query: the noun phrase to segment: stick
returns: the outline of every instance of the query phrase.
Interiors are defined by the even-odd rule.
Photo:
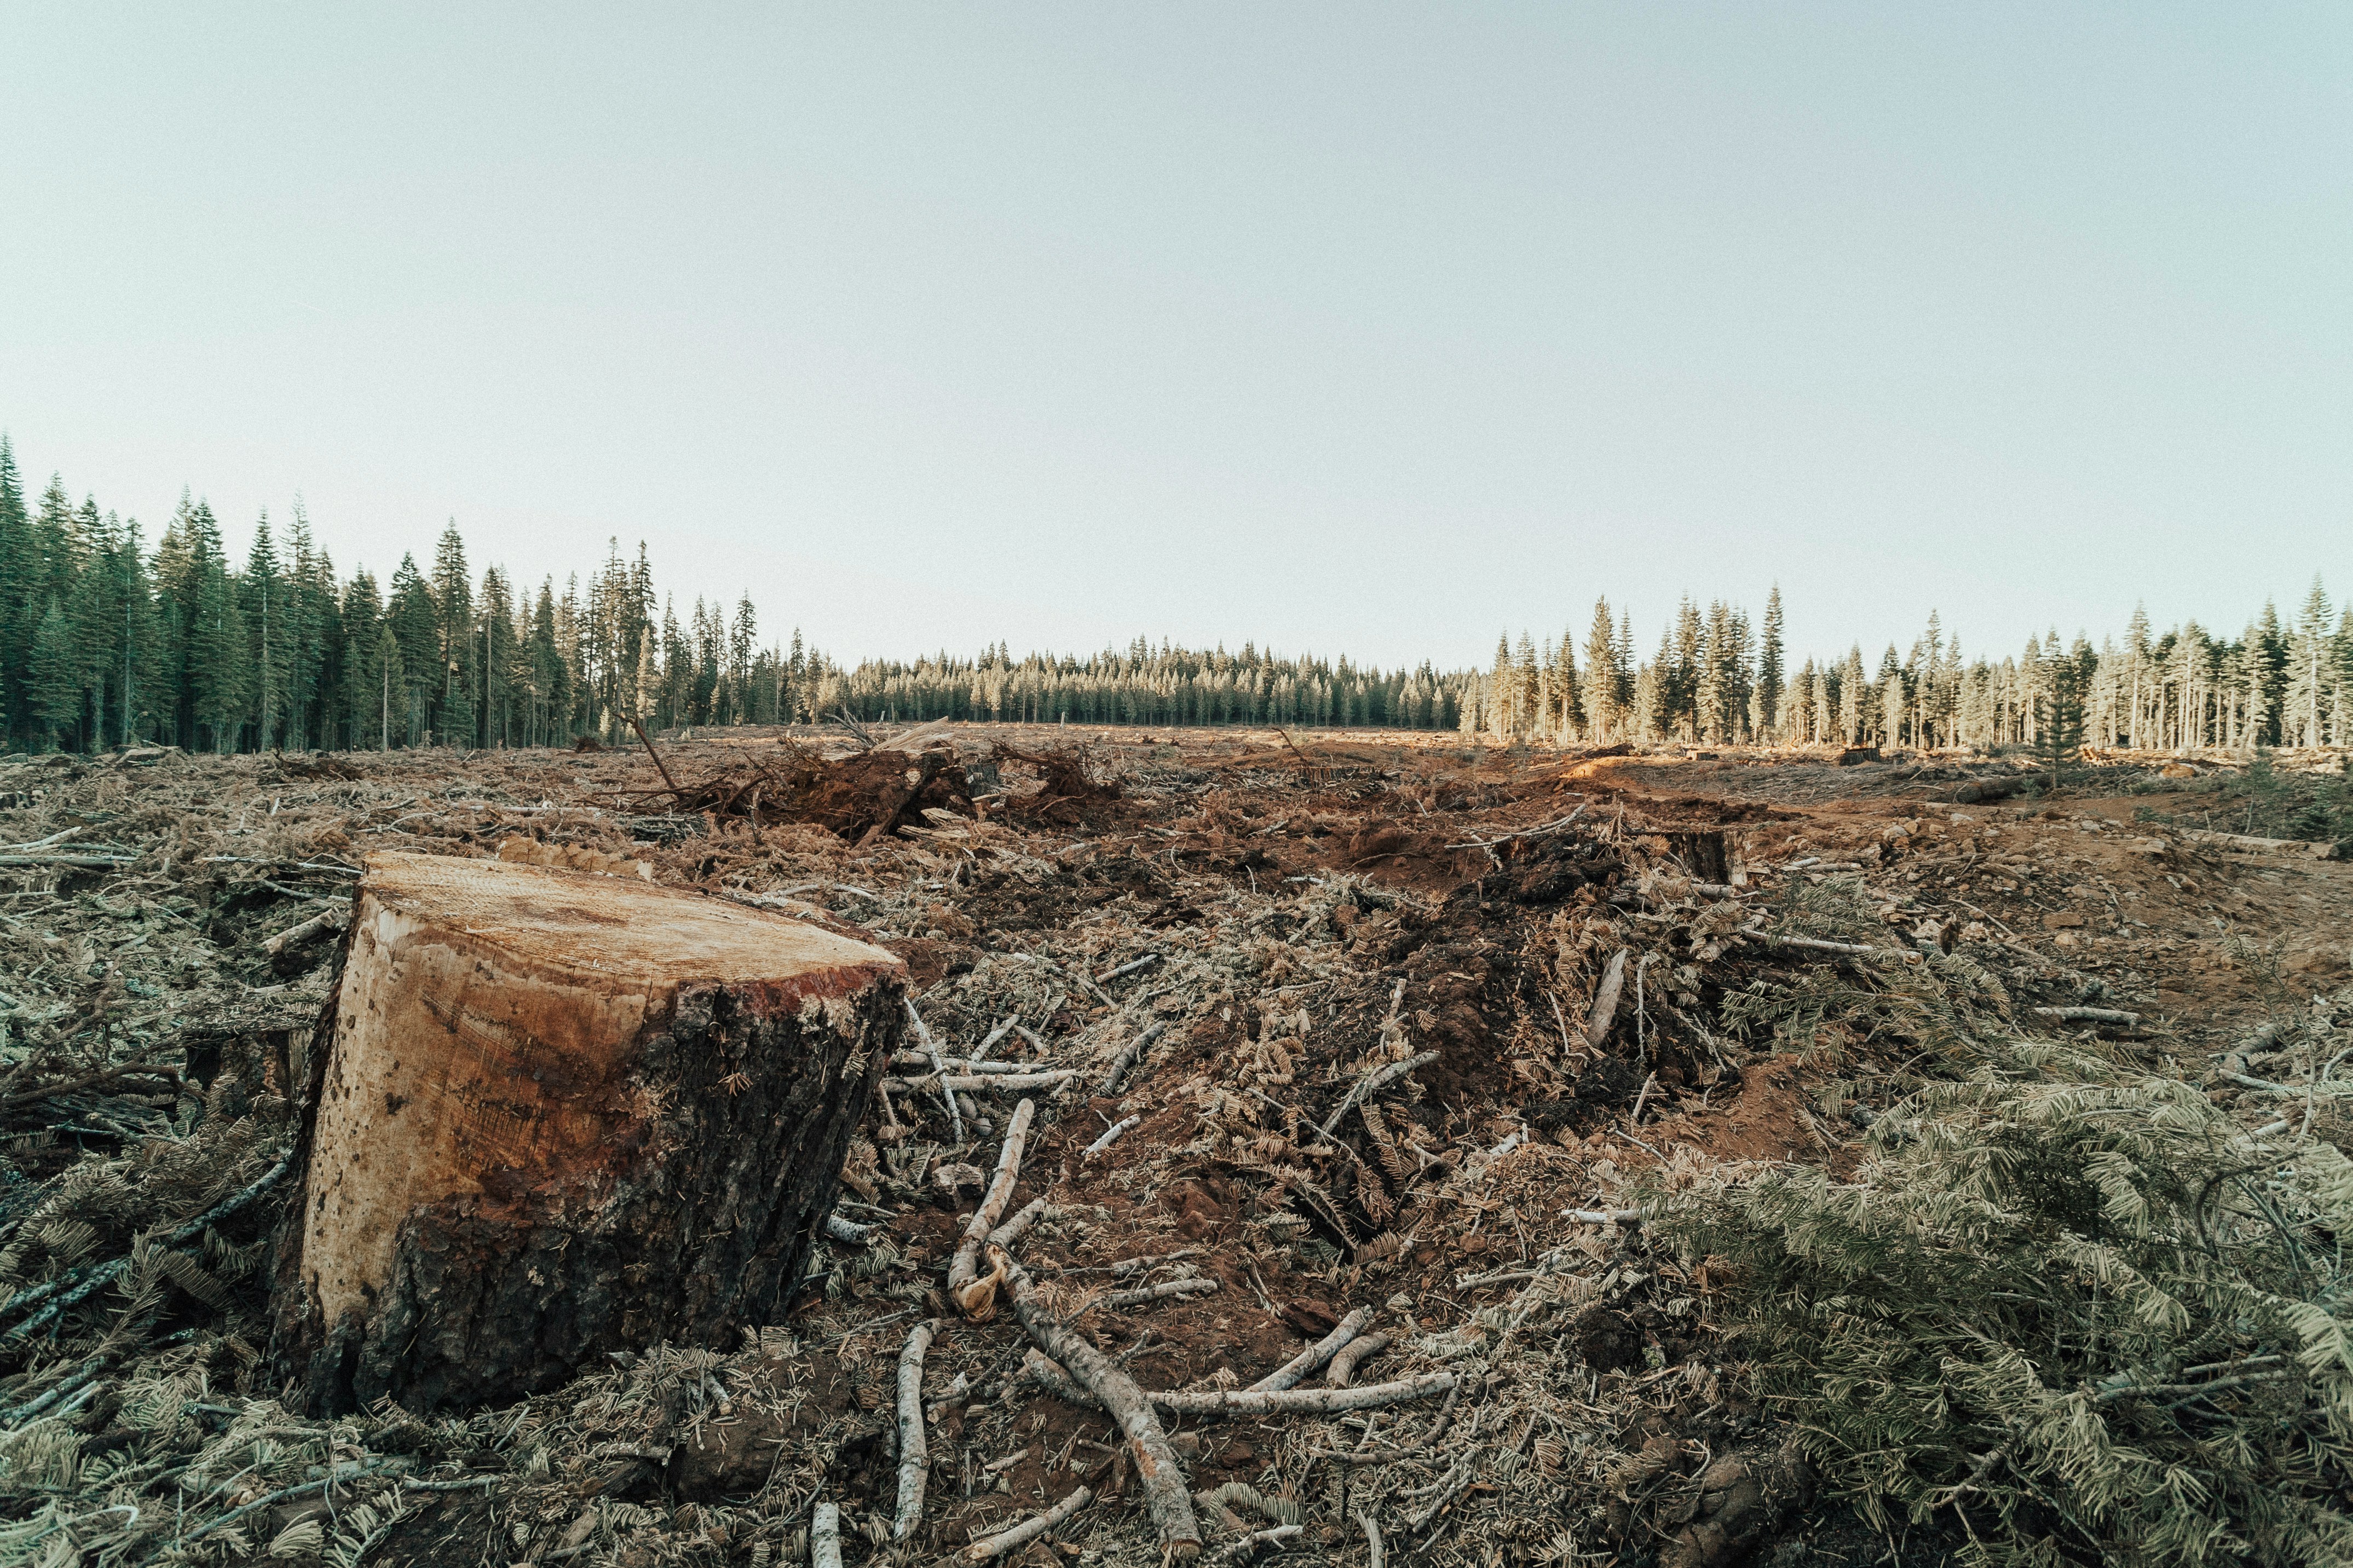
[[[1287,1543],[1303,1532],[1303,1525],[1283,1525],[1254,1532],[1222,1547],[1208,1561],[1208,1568],[1219,1568],[1248,1559],[1260,1545]]]
[[[1108,1096],[1117,1093],[1121,1084],[1127,1073],[1131,1071],[1145,1051],[1166,1028],[1166,1021],[1156,1021],[1122,1049],[1098,1090],[1098,1096]]]
[[[1368,1309],[1356,1309],[1348,1313],[1325,1338],[1306,1349],[1272,1373],[1250,1385],[1250,1392],[1271,1392],[1290,1389],[1320,1369],[1351,1341],[1355,1339],[1371,1320],[1372,1314]]]
[[[1641,1117],[1650,1093],[1656,1081],[1656,1074],[1653,1072],[1647,1077],[1639,1092],[1630,1121],[1632,1124],[1639,1125]]]
[[[967,1059],[967,1067],[976,1066],[986,1058],[995,1046],[1014,1029],[1018,1021],[1017,1017],[1009,1016],[997,1025],[970,1054]]]
[[[944,1056],[941,1059],[942,1065],[965,1075],[1010,1075],[1035,1068],[1035,1064],[1026,1065],[1012,1061],[995,1062]],[[890,1060],[893,1068],[923,1067],[929,1064],[931,1058],[924,1053],[918,1051],[895,1052]]]
[[[1095,977],[1096,984],[1106,984],[1111,981],[1139,971],[1161,961],[1161,953],[1152,952],[1130,963],[1121,965]]]
[[[271,935],[262,942],[265,952],[274,956],[289,947],[303,942],[328,931],[342,929],[347,921],[349,911],[345,908],[331,907],[295,925]]]
[[[838,1506],[831,1502],[820,1502],[813,1510],[810,1544],[812,1568],[842,1568]]]
[[[1363,1079],[1318,1129],[1319,1138],[1329,1140],[1333,1131],[1345,1112],[1367,1096],[1411,1071],[1438,1060],[1440,1053],[1426,1050],[1402,1061],[1391,1063]]]
[[[947,1091],[1013,1090],[1059,1087],[1078,1076],[1075,1069],[1059,1068],[1037,1072],[957,1074],[935,1074],[915,1079],[887,1078],[881,1081],[892,1089],[904,1092],[924,1088],[941,1088],[944,1099]],[[960,1122],[957,1137],[961,1140]]]
[[[897,1508],[892,1529],[892,1540],[904,1541],[912,1535],[921,1521],[928,1470],[928,1459],[922,1398],[923,1363],[933,1336],[933,1322],[926,1321],[914,1325],[899,1359],[897,1393],[900,1452]]]
[[[1201,1535],[1179,1463],[1151,1404],[1133,1379],[1087,1340],[1055,1321],[1043,1308],[1025,1270],[1006,1260],[1014,1313],[1039,1349],[1068,1369],[1069,1376],[1114,1417],[1125,1436],[1153,1519],[1169,1560],[1190,1561],[1200,1552]]]
[[[665,762],[650,739],[638,715],[634,711],[629,714],[629,720],[672,795],[682,795],[683,792],[679,788]]]
[[[2083,1022],[2104,1023],[2127,1027],[2137,1026],[2140,1021],[2140,1015],[2132,1012],[2085,1006],[2065,1006],[2062,1007],[2037,1007],[2031,1010],[2038,1016],[2063,1022]]]
[[[1202,1277],[1165,1282],[1111,1293],[1100,1299],[1097,1304],[1116,1309],[1145,1304],[1153,1301],[1192,1294],[1213,1292],[1221,1289],[1220,1281],[1213,1278]]]
[[[871,1224],[860,1224],[848,1220],[837,1214],[828,1213],[824,1222],[824,1232],[830,1238],[852,1245],[864,1245],[877,1226]]]
[[[1082,1156],[1092,1156],[1104,1152],[1124,1133],[1139,1124],[1142,1119],[1140,1114],[1132,1114],[1109,1128],[1082,1152]]]
[[[1038,1219],[1043,1216],[1049,1205],[1046,1197],[1040,1196],[1034,1199],[1010,1219],[990,1232],[987,1239],[987,1245],[1010,1249]]]
[[[1345,1388],[1155,1393],[1149,1396],[1154,1406],[1176,1414],[1211,1415],[1336,1415],[1423,1398],[1453,1389],[1456,1380],[1451,1373],[1430,1373],[1392,1382]]]
[[[944,1080],[947,1077],[939,1049],[911,999],[902,999],[905,1008],[934,1066],[935,1078]],[[955,1144],[960,1148],[965,1141],[962,1120],[954,1095],[958,1085],[943,1084],[941,1091],[946,1105]]]
[[[1034,1101],[1025,1098],[1017,1107],[1010,1121],[995,1173],[979,1206],[966,1223],[965,1235],[951,1262],[947,1279],[950,1294],[970,1315],[975,1310],[965,1299],[976,1282],[976,1264],[979,1252],[998,1223],[1018,1181],[1028,1131],[1035,1111]],[[986,1304],[993,1306],[995,1290],[993,1280],[986,1295]]]
[[[1324,1378],[1329,1386],[1344,1388],[1349,1386],[1355,1368],[1361,1363],[1377,1355],[1393,1342],[1388,1333],[1375,1333],[1354,1340],[1335,1353]]]
[[[1750,936],[1767,944],[1805,950],[1915,963],[1924,962],[1923,955],[1915,951],[1890,949],[1805,937],[1769,935],[1762,932],[1744,931],[1740,934]]]
[[[986,1562],[1017,1549],[1052,1531],[1092,1500],[1090,1489],[1082,1485],[1049,1510],[997,1534],[972,1542],[960,1555],[960,1561],[972,1563]]]
[[[1609,960],[1590,1007],[1585,1028],[1588,1047],[1598,1050],[1606,1037],[1613,1021],[1622,989],[1624,972],[1629,949],[1620,948]]]
[[[1368,1511],[1359,1510],[1353,1515],[1356,1521],[1363,1529],[1367,1538],[1369,1568],[1385,1568],[1385,1553],[1383,1542],[1377,1527]]]
[[[1568,1209],[1561,1211],[1562,1217],[1590,1225],[1639,1225],[1643,1217],[1641,1209],[1626,1208],[1606,1211]]]

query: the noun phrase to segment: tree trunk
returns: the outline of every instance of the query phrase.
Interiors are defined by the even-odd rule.
[[[340,986],[303,1085],[304,1173],[301,1208],[281,1234],[274,1304],[274,1358],[314,1413],[342,1413],[386,1395],[413,1409],[501,1402],[562,1384],[603,1352],[665,1342],[724,1346],[787,1310],[846,1152],[902,1026],[904,966],[882,950],[765,912],[632,879],[487,860],[390,853],[371,856],[353,909]]]

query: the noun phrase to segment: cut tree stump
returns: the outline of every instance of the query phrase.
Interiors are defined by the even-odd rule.
[[[301,1208],[280,1236],[273,1306],[275,1362],[314,1414],[343,1413],[387,1395],[413,1410],[501,1402],[560,1385],[606,1352],[663,1342],[726,1346],[788,1310],[846,1152],[902,1026],[904,964],[887,951],[765,912],[622,878],[495,861],[386,852],[370,856],[352,911],[343,970],[302,1090],[305,1161]]]

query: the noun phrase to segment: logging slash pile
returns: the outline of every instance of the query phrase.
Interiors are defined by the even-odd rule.
[[[0,778],[0,1563],[707,1563],[1321,1562],[1464,1563],[2322,1563],[2353,1560],[2353,1296],[2339,1243],[2353,1220],[2353,994],[2343,990],[2353,868],[2154,818],[2130,758],[2025,799],[1976,785],[2004,772],[1903,758],[1480,754],[1417,736],[1090,736],[942,726],[906,734],[770,735],[610,752],[280,759],[8,759]],[[903,1019],[804,1276],[734,1341],[617,1349],[564,1386],[500,1405],[304,1416],[269,1344],[269,1280],[289,1208],[313,1031],[333,994],[361,858],[379,848],[501,860],[654,883],[871,940],[904,962]]]

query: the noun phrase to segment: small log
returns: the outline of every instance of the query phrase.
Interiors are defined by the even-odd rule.
[[[830,1501],[818,1503],[813,1510],[810,1539],[812,1568],[842,1568],[839,1507]]]
[[[559,1386],[609,1352],[666,1342],[723,1347],[785,1314],[833,1199],[846,1151],[900,1027],[904,964],[884,951],[760,910],[632,879],[501,861],[388,852],[371,856],[353,905],[339,991],[300,1088],[301,1197],[280,1233],[273,1294],[273,1362],[312,1413],[344,1413],[388,1397],[414,1410],[501,1403]]]
[[[1150,1402],[1129,1375],[1084,1337],[1057,1321],[1043,1308],[1025,1270],[1008,1261],[1006,1265],[1015,1314],[1038,1348],[1068,1370],[1068,1377],[1113,1416],[1123,1431],[1167,1561],[1189,1562],[1198,1554],[1202,1539],[1181,1467]]]
[[[928,1455],[922,1393],[923,1364],[934,1333],[934,1324],[927,1320],[912,1330],[897,1363],[897,1411],[900,1438],[900,1457],[897,1506],[892,1532],[893,1541],[906,1541],[920,1524],[928,1475]]]

